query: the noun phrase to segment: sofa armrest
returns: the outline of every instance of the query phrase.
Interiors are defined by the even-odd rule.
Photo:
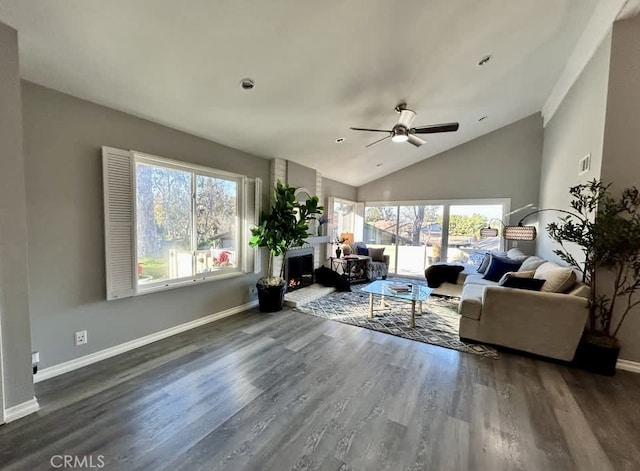
[[[388,255],[383,255],[383,260],[387,267],[389,267],[390,263],[390,256]]]
[[[577,296],[559,293],[538,292],[519,289],[487,286],[484,291],[480,321],[483,325],[483,330],[490,337],[486,341],[556,358],[571,360],[582,335],[588,319],[588,300]]]

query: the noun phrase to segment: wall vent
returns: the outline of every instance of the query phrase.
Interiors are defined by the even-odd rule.
[[[579,171],[578,175],[582,175],[586,173],[590,170],[591,158],[591,154],[587,154],[587,155],[580,159],[579,162]]]

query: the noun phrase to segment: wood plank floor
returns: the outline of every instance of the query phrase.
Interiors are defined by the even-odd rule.
[[[506,352],[494,361],[289,311],[273,314],[245,313],[193,330],[36,385],[41,412],[0,427],[0,468],[22,470],[52,469],[50,460],[53,455],[91,456],[95,465],[104,461],[106,470],[285,470],[290,469],[349,470],[640,470],[640,375],[621,371],[611,379]]]

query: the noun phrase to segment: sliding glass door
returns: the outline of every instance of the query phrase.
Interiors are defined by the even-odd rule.
[[[398,206],[391,206],[382,205],[378,206],[365,206],[364,234],[364,241],[368,247],[379,248],[384,247],[384,255],[389,255],[390,259],[390,263],[389,272],[394,274],[396,265],[396,248],[398,236]]]
[[[389,273],[401,276],[416,277],[424,277],[424,270],[431,265],[442,262],[455,263],[471,263],[487,250],[498,250],[502,248],[501,229],[498,237],[480,238],[480,229],[487,226],[494,219],[503,221],[510,208],[510,199],[500,200],[475,200],[414,203],[409,204],[397,203],[378,203],[365,205],[364,240],[369,247],[385,247],[384,254],[390,256]],[[502,229],[500,223],[494,221],[492,227]]]
[[[501,249],[501,225],[495,221],[493,227],[500,229],[497,237],[480,238],[480,230],[487,225],[493,219],[502,220],[503,210],[503,205],[499,204],[489,205],[471,204],[463,205],[450,205],[449,210],[448,237],[447,246],[447,263],[469,263],[475,253]]]
[[[396,275],[423,277],[425,268],[440,261],[442,241],[442,228],[444,205],[413,205],[411,206],[399,206],[399,219],[398,228],[399,234],[397,248],[397,264]]]

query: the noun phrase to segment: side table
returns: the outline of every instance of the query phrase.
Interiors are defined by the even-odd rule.
[[[339,273],[348,280],[349,284],[360,282],[367,281],[367,266],[371,259],[369,256],[353,255],[338,258],[334,257],[330,257],[331,269]]]

